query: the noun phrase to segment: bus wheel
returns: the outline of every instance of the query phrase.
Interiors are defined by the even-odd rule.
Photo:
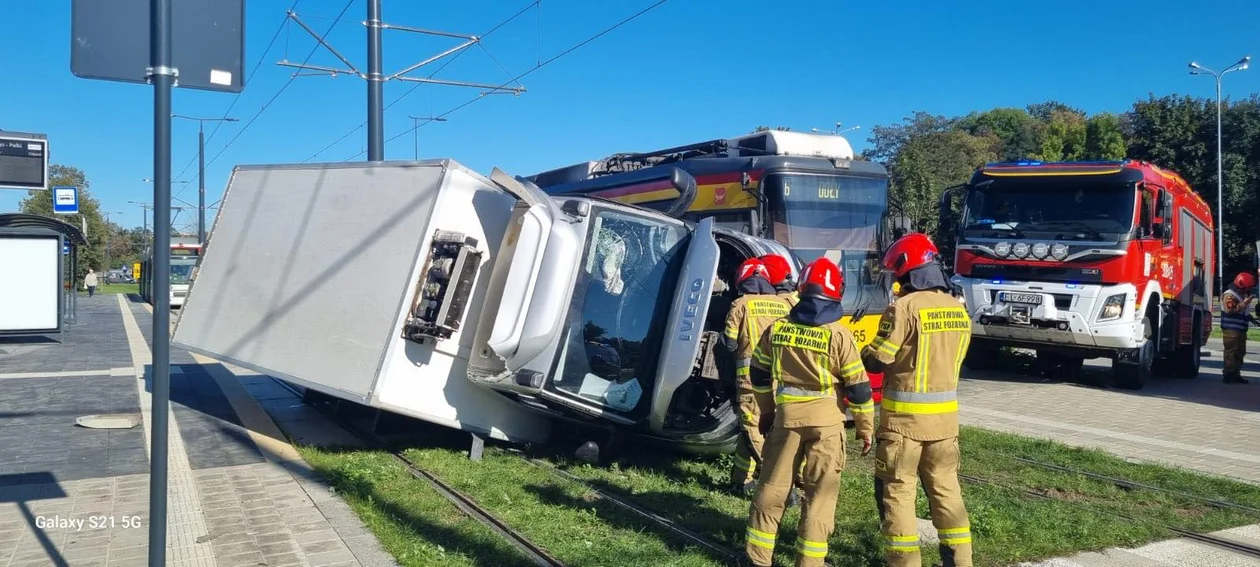
[[[1113,378],[1116,386],[1123,389],[1137,390],[1143,388],[1146,382],[1151,378],[1156,351],[1155,341],[1151,339],[1152,329],[1149,317],[1143,318],[1144,340],[1141,346],[1137,349],[1136,360],[1131,362],[1124,362],[1117,359],[1113,361]]]
[[[1202,316],[1196,315],[1193,320],[1192,338],[1190,344],[1178,348],[1174,356],[1174,375],[1179,378],[1190,379],[1198,376],[1201,364],[1202,332]]]

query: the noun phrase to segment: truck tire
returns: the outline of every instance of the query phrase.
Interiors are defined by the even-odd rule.
[[[1154,361],[1156,357],[1156,342],[1151,338],[1152,328],[1149,317],[1144,317],[1142,322],[1144,331],[1144,341],[1138,349],[1137,361],[1132,363],[1124,362],[1117,360],[1113,361],[1113,379],[1116,387],[1123,389],[1136,390],[1143,388],[1145,384],[1152,377]]]
[[[1193,320],[1192,338],[1190,344],[1180,347],[1176,352],[1174,362],[1174,375],[1179,378],[1188,379],[1196,378],[1199,374],[1201,363],[1202,333],[1203,333],[1201,316],[1196,314]]]

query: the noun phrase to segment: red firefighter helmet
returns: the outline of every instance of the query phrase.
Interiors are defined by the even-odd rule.
[[[754,276],[759,275],[769,281],[770,279],[769,273],[765,265],[759,259],[754,258],[743,261],[738,268],[736,276],[736,283],[737,285]]]
[[[914,269],[935,262],[940,252],[927,235],[918,232],[905,235],[893,243],[883,256],[882,263],[884,268],[893,271],[894,275],[899,278]]]
[[[768,254],[760,258],[769,274],[769,280],[772,285],[778,285],[787,279],[791,272],[791,266],[787,259],[780,255],[772,254]]]
[[[798,285],[798,292],[801,297],[810,297],[833,301],[841,301],[844,287],[844,276],[835,263],[828,259],[822,257],[809,264],[805,269]]]
[[[1256,279],[1250,272],[1241,272],[1234,278],[1233,284],[1241,290],[1250,290],[1254,288],[1256,284]]]

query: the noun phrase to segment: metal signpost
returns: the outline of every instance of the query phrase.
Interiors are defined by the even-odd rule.
[[[196,2],[189,0],[72,0],[71,71],[78,77],[147,84],[154,86],[153,226],[169,227],[171,207],[171,138],[172,88],[177,86],[238,94],[244,87],[244,0],[217,0],[213,2]],[[166,560],[168,461],[170,309],[170,254],[153,254],[152,406],[151,439],[150,517],[148,559],[150,567],[164,567]],[[170,250],[170,230],[154,230],[153,250]]]
[[[46,136],[42,134],[7,132],[0,130],[0,188],[31,190],[48,190],[48,144]]]

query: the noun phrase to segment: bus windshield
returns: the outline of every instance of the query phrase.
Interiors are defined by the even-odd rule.
[[[190,284],[192,277],[192,272],[196,264],[195,260],[189,260],[182,258],[172,258],[170,265],[170,282],[173,284]]]
[[[890,282],[881,277],[878,265],[882,248],[886,237],[883,233],[887,211],[887,179],[834,174],[775,174],[767,177],[763,186],[769,200],[774,239],[784,244],[806,263],[824,256],[836,262],[845,273],[846,286],[843,303],[846,313],[881,309],[887,305]]]

